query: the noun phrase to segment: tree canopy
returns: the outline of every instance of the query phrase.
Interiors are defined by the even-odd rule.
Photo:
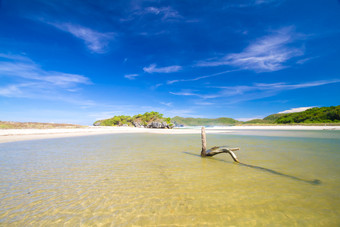
[[[138,114],[131,117],[132,116],[121,115],[112,117],[112,118],[101,120],[95,122],[94,125],[107,126],[121,126],[125,125],[129,126],[133,126],[133,122],[137,122],[141,125],[146,126],[151,122],[155,121],[158,122],[163,122],[163,121],[169,124],[170,122],[170,118],[164,118],[163,115],[158,112],[150,111],[152,112],[147,112],[143,114]]]

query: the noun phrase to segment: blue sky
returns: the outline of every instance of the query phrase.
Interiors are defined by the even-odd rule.
[[[270,114],[294,109],[299,111],[303,107],[340,105],[340,1],[334,0],[319,1],[315,0],[245,0],[205,1],[117,0],[113,1],[53,0],[1,0],[0,8],[0,120],[52,122],[91,124],[96,120],[123,114],[132,115],[149,111],[158,111],[166,116],[201,117],[230,117],[241,120],[264,117]]]

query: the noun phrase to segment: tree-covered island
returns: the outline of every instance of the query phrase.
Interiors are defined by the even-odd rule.
[[[121,115],[112,117],[112,118],[101,120],[96,121],[93,125],[96,126],[132,126],[136,127],[155,128],[173,128],[174,126],[175,125],[171,123],[171,118],[169,117],[166,118],[162,116],[164,115],[158,112],[150,111],[152,112],[147,112],[143,114],[140,114],[132,116]]]

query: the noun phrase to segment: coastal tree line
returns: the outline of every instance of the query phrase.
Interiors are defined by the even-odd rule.
[[[109,126],[134,126],[134,123],[138,122],[137,123],[143,126],[147,126],[152,122],[165,122],[168,124],[180,126],[180,125],[189,126],[199,126],[203,125],[207,126],[240,125],[259,124],[257,125],[266,124],[310,124],[333,123],[340,123],[340,105],[336,106],[326,107],[319,107],[312,108],[302,112],[292,113],[283,113],[273,114],[266,117],[262,119],[256,119],[244,122],[240,121],[230,118],[218,118],[214,119],[204,118],[185,118],[177,116],[173,118],[165,117],[158,112],[153,111],[142,114],[132,116],[119,115],[121,116],[115,116],[109,119],[101,120],[95,122],[94,125]]]
[[[152,122],[166,122],[167,124],[171,124],[171,118],[169,117],[163,117],[163,114],[158,113],[160,112],[150,111],[152,112],[147,112],[143,114],[139,114],[132,116],[123,115],[115,116],[111,118],[102,120],[99,120],[94,123],[94,125],[107,126],[133,126],[137,123],[145,127],[151,123]]]

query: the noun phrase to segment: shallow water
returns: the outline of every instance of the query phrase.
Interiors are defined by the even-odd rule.
[[[72,226],[88,225],[107,226],[244,226],[340,226],[340,131],[239,131],[231,133],[207,135],[208,146],[221,145],[239,146],[241,150],[235,152],[242,164],[234,164],[230,156],[223,154],[209,158],[200,158],[200,135],[119,134],[40,140],[0,144],[0,225],[35,226],[41,225]]]

